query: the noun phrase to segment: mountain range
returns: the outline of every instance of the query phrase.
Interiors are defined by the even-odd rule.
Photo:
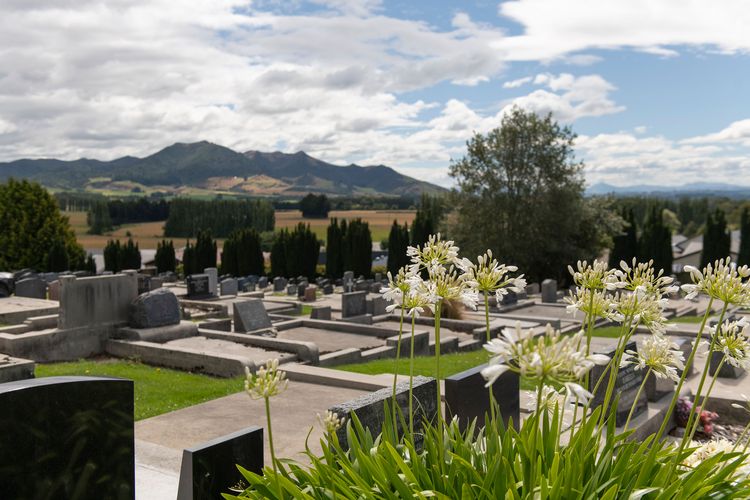
[[[647,185],[617,186],[605,183],[597,183],[586,188],[586,194],[590,196],[611,194],[620,196],[637,195],[657,195],[662,197],[677,196],[707,196],[746,197],[750,196],[750,186],[711,182],[697,182],[677,186],[673,185]]]
[[[68,161],[53,159],[23,159],[0,164],[0,180],[12,177],[34,180],[49,188],[85,190],[95,192],[135,192],[146,193],[160,191],[171,194],[195,194],[210,193],[249,194],[265,196],[299,196],[309,192],[351,196],[364,195],[417,196],[424,192],[432,194],[444,192],[444,188],[406,176],[385,165],[369,166],[337,166],[312,157],[303,152],[293,153],[249,151],[242,153],[205,141],[193,143],[176,143],[144,158],[127,156],[110,161],[83,159]]]

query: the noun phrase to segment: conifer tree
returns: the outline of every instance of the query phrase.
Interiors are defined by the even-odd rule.
[[[741,266],[744,265],[750,265],[750,209],[746,206],[742,209],[740,225],[740,239],[739,252],[737,260],[737,264]]]
[[[363,276],[367,277],[371,275],[372,261],[372,239],[368,223],[359,219],[355,219],[349,223],[344,238],[344,267],[348,270],[353,271],[355,276]]]
[[[55,240],[50,248],[47,259],[47,270],[53,272],[61,272],[70,269],[67,253],[64,242],[60,240]]]
[[[395,219],[389,233],[388,248],[388,263],[387,268],[390,273],[395,276],[399,269],[409,263],[409,259],[406,254],[407,248],[409,245],[409,234],[408,223],[401,227]]]
[[[195,248],[188,239],[184,248],[182,261],[183,263],[183,273],[185,277],[197,273],[198,269],[197,268],[196,255]]]
[[[155,258],[155,264],[157,268],[157,272],[161,273],[170,271],[174,272],[176,268],[176,261],[174,245],[172,240],[164,240],[156,244],[157,248]]]
[[[195,246],[195,263],[196,267],[195,272],[203,272],[204,269],[209,268],[216,267],[217,263],[217,243],[212,239],[210,231],[199,231],[198,234]]]
[[[84,270],[88,271],[90,274],[95,276],[97,273],[97,268],[95,260],[92,254],[89,253],[87,257],[85,262],[85,266]]]
[[[724,259],[730,255],[731,239],[731,234],[728,232],[726,218],[724,212],[718,208],[712,213],[708,213],[706,224],[703,236],[703,249],[701,255],[701,268],[720,259]]]
[[[621,234],[613,238],[614,245],[610,253],[609,262],[609,267],[619,267],[621,260],[631,263],[633,258],[638,256],[637,226],[634,213],[632,209],[628,210],[623,209],[621,216],[626,222],[626,226]]]
[[[343,267],[343,240],[345,225],[343,220],[341,226],[336,218],[332,218],[327,230],[326,249],[326,275],[330,278],[338,278],[342,276],[344,271]]]
[[[104,266],[105,270],[115,273],[121,270],[120,264],[121,260],[120,256],[121,246],[119,240],[109,240],[103,250]]]
[[[277,233],[272,245],[270,258],[271,260],[271,272],[273,276],[288,277],[286,262],[286,256],[287,252],[286,248],[289,235],[287,229],[283,229]]]
[[[670,275],[672,271],[672,267],[673,255],[671,241],[671,233],[668,227],[664,223],[662,216],[662,208],[653,205],[645,221],[639,244],[638,260],[645,262],[653,259],[654,263],[654,267],[657,271],[662,269],[666,275]]]

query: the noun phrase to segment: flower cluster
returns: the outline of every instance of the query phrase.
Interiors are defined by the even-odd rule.
[[[325,416],[318,415],[318,419],[322,427],[326,433],[331,435],[336,433],[340,428],[342,428],[346,421],[345,417],[339,417],[337,413],[327,410]]]
[[[587,290],[607,290],[612,291],[622,287],[622,285],[619,281],[615,270],[609,269],[606,263],[595,260],[591,266],[585,261],[577,261],[577,270],[570,266],[567,267],[577,287]]]
[[[245,390],[252,399],[263,399],[272,397],[277,395],[284,391],[287,387],[288,383],[285,372],[278,369],[279,363],[279,359],[267,360],[266,365],[259,368],[255,374],[251,373],[249,369],[245,367],[246,378],[245,383]]]
[[[480,293],[495,293],[497,302],[500,303],[505,295],[510,291],[519,293],[525,290],[526,282],[522,274],[514,278],[509,277],[509,273],[518,271],[516,266],[507,266],[503,264],[499,264],[497,260],[493,258],[491,250],[487,250],[485,254],[477,257],[477,263],[475,264],[468,259],[464,258],[456,263],[457,267],[463,271],[466,275],[470,286]]]
[[[746,266],[738,267],[730,263],[730,257],[723,260],[717,260],[713,265],[709,264],[701,271],[692,266],[685,266],[685,271],[689,272],[693,283],[682,285],[682,290],[687,293],[686,299],[691,299],[702,293],[714,299],[719,300],[729,305],[736,305],[742,307],[750,307],[750,281],[745,280],[750,276],[750,268]]]
[[[647,338],[641,345],[638,352],[627,350],[623,356],[623,364],[634,364],[636,369],[650,369],[657,378],[668,378],[676,382],[680,379],[677,370],[684,370],[684,356],[676,344],[665,337],[661,335],[656,334]]]
[[[734,321],[727,321],[722,324],[710,328],[711,335],[716,337],[713,344],[713,351],[722,353],[726,362],[732,365],[746,370],[750,368],[750,337],[748,339],[750,326],[743,316],[742,320]]]
[[[579,311],[585,313],[588,317],[599,318],[605,318],[614,321],[622,321],[622,316],[617,313],[617,304],[606,291],[589,289],[579,287],[564,300],[568,305],[566,309],[568,313],[574,314]]]
[[[585,396],[584,390],[576,384],[594,365],[606,365],[609,361],[609,357],[599,354],[586,355],[578,349],[584,332],[580,331],[574,335],[564,336],[547,324],[545,335],[534,337],[533,330],[523,331],[518,323],[514,329],[504,329],[502,336],[492,340],[483,347],[493,355],[488,366],[481,373],[487,381],[487,386],[491,385],[504,373],[510,370],[518,373],[522,376],[543,383],[548,382],[564,384],[569,383],[568,392],[578,392],[578,396]]]

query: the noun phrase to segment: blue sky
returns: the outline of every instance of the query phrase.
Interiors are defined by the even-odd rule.
[[[746,94],[750,83],[750,12],[745,1],[611,0],[527,0],[466,2],[350,0],[184,0],[176,3],[170,0],[6,0],[0,8],[0,104],[0,161],[32,157],[111,159],[125,154],[144,156],[175,142],[208,140],[239,150],[300,150],[335,163],[386,164],[410,175],[449,186],[448,165],[463,155],[467,138],[498,126],[504,113],[513,105],[552,115],[577,132],[576,155],[585,162],[588,183],[676,185],[705,180],[750,185],[750,105]]]

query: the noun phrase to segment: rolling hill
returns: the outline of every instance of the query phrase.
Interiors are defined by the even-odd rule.
[[[0,164],[0,181],[12,177],[34,180],[50,188],[65,189],[85,189],[95,191],[129,191],[137,188],[137,192],[160,191],[171,193],[186,193],[189,189],[218,193],[239,193],[273,196],[296,196],[310,192],[334,195],[418,195],[423,192],[435,194],[446,190],[441,187],[403,175],[384,165],[370,166],[338,166],[314,158],[303,152],[293,153],[249,151],[242,153],[205,141],[193,143],[176,143],[144,158],[127,156],[109,162],[90,159],[67,161],[52,159],[24,159]]]

